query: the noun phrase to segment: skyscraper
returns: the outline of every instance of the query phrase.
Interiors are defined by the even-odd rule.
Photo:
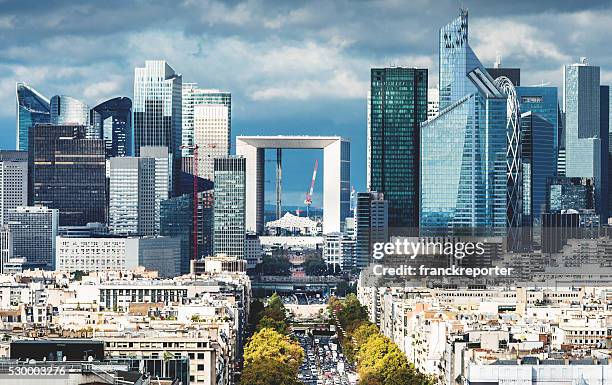
[[[507,99],[484,68],[470,47],[468,41],[468,15],[466,10],[462,10],[460,16],[440,29],[439,85],[440,101],[440,114],[434,119],[423,123],[421,127],[421,179],[420,230],[423,235],[439,235],[454,231],[465,233],[504,234],[507,221],[507,192],[508,188],[507,173]]]
[[[359,269],[365,268],[370,261],[374,243],[383,242],[388,242],[389,238],[389,230],[388,225],[389,215],[389,207],[384,195],[378,192],[361,192],[357,194],[357,200],[356,209],[354,214],[355,222],[355,244],[354,249],[355,267]]]
[[[160,225],[160,235],[175,237],[180,239],[181,267],[181,273],[185,274],[189,273],[190,260],[198,258],[192,258],[193,252],[193,195],[186,194],[181,196],[168,199],[161,202],[160,211],[161,222]]]
[[[9,259],[13,257],[13,245],[12,234],[8,226],[0,225],[0,274],[4,273],[4,263],[8,261]]]
[[[160,230],[160,209],[161,201],[168,199],[170,196],[171,186],[173,185],[172,181],[171,166],[171,155],[166,147],[146,146],[141,148],[141,158],[150,158],[154,159],[154,174],[155,210],[155,234],[158,235]]]
[[[368,107],[368,190],[384,193],[389,206],[389,225],[393,232],[403,232],[398,228],[418,228],[419,216],[420,125],[420,123],[427,120],[427,97],[428,69],[398,68],[376,68],[371,70],[370,101]]]
[[[231,139],[229,110],[228,106],[217,104],[200,104],[194,106],[194,143],[199,147],[198,166],[198,176],[205,179],[214,180],[214,159],[229,156]]]
[[[132,103],[130,99],[126,97],[118,97],[108,100],[98,105],[91,110],[90,117],[91,118],[90,125],[97,138],[105,139],[106,158],[130,156],[132,153],[132,130],[131,113]]]
[[[563,102],[565,117],[565,173],[566,177],[590,178],[594,179],[595,195],[595,211],[607,218],[607,156],[601,156],[608,151],[607,141],[603,137],[601,130],[600,67],[588,65],[586,58],[582,58],[580,63],[564,66],[564,93]],[[605,132],[606,139],[609,133]]]
[[[53,209],[59,209],[60,226],[82,226],[91,222],[106,223],[106,181],[104,149],[104,142],[100,139],[85,139],[85,127],[81,125],[66,125],[38,124],[30,131],[29,150],[29,168],[30,172],[29,195],[29,201],[31,205],[43,205]]]
[[[182,90],[182,144],[185,148],[182,149],[182,157],[189,157],[193,155],[193,151],[190,147],[194,145],[194,130],[195,106],[200,105],[221,105],[227,107],[228,129],[228,133],[229,143],[231,143],[231,93],[215,89],[207,89],[199,88],[196,83],[183,83]]]
[[[215,181],[214,196],[214,210],[213,251],[215,255],[222,254],[239,258],[244,258],[244,249],[246,226],[245,208],[246,200],[246,158],[232,156],[214,159],[214,177]]]
[[[173,184],[171,190],[172,194],[178,190],[181,163],[180,159],[182,106],[182,76],[176,73],[164,60],[147,60],[144,68],[135,68],[133,111],[134,141],[135,156],[140,156],[142,146],[163,146],[167,147],[172,159],[171,171]]]
[[[83,125],[86,129],[85,134],[87,139],[96,139],[95,134],[90,127],[90,111],[88,105],[78,99],[65,95],[56,95],[51,98],[51,114],[50,123],[56,125]]]
[[[109,229],[113,234],[124,235],[155,235],[155,158],[120,157],[110,159],[109,202]]]
[[[50,123],[50,103],[48,99],[30,86],[21,82],[16,83],[17,120],[17,149],[23,151],[28,151],[28,146],[29,130],[37,123]]]
[[[57,209],[52,209],[42,206],[37,206],[33,207],[19,207],[8,210],[6,222],[12,235],[13,249],[13,256],[18,257],[25,258],[29,264],[52,270],[55,268],[55,245],[58,228],[59,214]]]
[[[554,139],[555,143],[554,156],[556,161],[561,142],[560,134],[560,113],[558,97],[558,91],[557,87],[543,86],[521,86],[515,88],[520,107],[521,113],[530,111],[549,121],[553,126]]]
[[[521,114],[521,136],[522,144],[521,148],[522,176],[522,202],[523,226],[530,227],[540,222],[541,214],[546,211],[547,182],[556,175],[556,163],[554,154],[555,144],[555,129],[552,123],[533,111]]]
[[[0,225],[5,224],[5,217],[9,209],[13,209],[19,206],[27,206],[28,196],[28,164],[26,151],[10,151],[0,150]]]

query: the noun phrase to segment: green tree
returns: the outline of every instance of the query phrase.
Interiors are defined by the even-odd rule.
[[[256,327],[256,331],[261,331],[262,329],[269,328],[274,330],[284,335],[289,335],[289,329],[287,325],[284,321],[279,321],[267,316],[261,318]]]
[[[271,256],[265,255],[262,260],[262,270],[264,275],[270,275],[289,276],[291,273],[290,269],[292,266],[289,260],[286,256]]]
[[[240,381],[240,385],[298,385],[299,383],[296,379],[296,373],[293,372],[291,368],[273,359],[264,359],[259,361],[251,363],[245,367],[242,373]]]
[[[286,322],[286,310],[283,302],[281,298],[275,292],[269,299],[267,304],[264,309],[261,313],[261,318],[266,317],[272,318],[273,320]]]
[[[263,303],[258,299],[256,299],[251,302],[249,312],[249,318],[248,322],[252,325],[256,325],[258,323],[262,316],[261,314],[265,307]]]
[[[268,359],[275,360],[291,368],[296,375],[299,367],[303,360],[304,356],[304,352],[301,346],[297,342],[293,341],[287,336],[280,333],[270,328],[264,328],[254,334],[247,343],[244,350],[244,356],[245,368],[255,362]]]
[[[319,276],[326,275],[328,269],[327,265],[324,261],[320,255],[312,255],[308,256],[302,266],[303,266],[306,275],[313,276]]]

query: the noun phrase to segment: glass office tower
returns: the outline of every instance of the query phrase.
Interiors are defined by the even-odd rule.
[[[160,215],[161,219],[160,228],[160,235],[167,236],[176,237],[180,239],[181,258],[180,263],[181,274],[189,274],[191,258],[196,259],[193,255],[193,194],[186,194],[181,196],[162,201],[160,207]]]
[[[562,147],[560,141],[561,140],[560,129],[561,125],[559,121],[560,115],[558,96],[558,91],[557,87],[539,86],[522,86],[515,88],[520,105],[521,113],[529,112],[530,111],[547,120],[553,125],[554,140],[555,148],[554,155],[556,161],[558,150]]]
[[[165,61],[157,60],[151,61],[147,60],[144,67],[135,69],[133,111],[134,143],[134,155],[139,157],[142,146],[163,146],[167,147],[172,159],[172,192],[178,191],[181,164],[180,159],[182,108],[182,76],[174,71]]]
[[[368,190],[383,193],[388,203],[389,226],[392,233],[407,233],[398,228],[418,228],[419,218],[420,123],[427,120],[427,107],[428,73],[427,69],[397,68],[375,68],[371,70],[371,84],[368,108]]]
[[[99,139],[85,139],[85,127],[81,125],[64,125],[38,124],[30,130],[29,149],[29,201],[31,205],[42,205],[59,210],[59,226],[83,226],[92,222],[106,223],[106,206],[107,202],[104,145],[103,141]]]
[[[572,178],[590,178],[594,179],[595,195],[595,209],[597,213],[607,218],[607,158],[606,154],[608,150],[607,141],[607,130],[602,134],[600,86],[600,67],[587,64],[586,58],[582,58],[580,63],[564,66],[564,95],[563,102],[565,114],[565,176]]]
[[[73,125],[81,125],[88,128],[90,119],[89,116],[90,111],[88,106],[81,101],[72,97],[64,95],[56,95],[51,98],[51,119],[50,117],[51,124],[60,125],[64,125],[68,124]],[[93,139],[93,133],[87,128],[86,133],[87,137]]]
[[[420,230],[422,235],[437,235],[450,233],[489,234],[505,234],[507,220],[507,139],[506,130],[507,116],[506,95],[501,92],[484,68],[468,44],[468,11],[462,10],[460,16],[440,30],[440,59],[439,72],[440,112],[437,117],[421,125],[421,185]]]
[[[132,127],[131,118],[132,100],[126,97],[117,97],[108,100],[98,105],[91,110],[90,116],[91,120],[90,125],[97,138],[105,139],[106,158],[117,157],[123,157],[132,155]]]
[[[182,147],[183,145],[182,154],[183,158],[193,156],[193,151],[190,147],[194,145],[194,132],[195,106],[202,105],[223,106],[227,107],[226,116],[227,114],[227,131],[228,143],[231,143],[231,92],[223,91],[216,89],[209,89],[199,88],[197,83],[183,83],[182,90]],[[226,155],[229,155],[230,151],[229,146]]]
[[[523,226],[531,226],[540,222],[540,217],[546,210],[547,183],[556,173],[556,163],[554,154],[555,144],[555,129],[552,123],[535,112],[529,111],[521,115],[521,136],[522,144],[521,148],[522,178],[523,186],[522,190]]]
[[[19,82],[16,85],[17,117],[17,133],[16,131],[17,144],[16,148],[21,151],[28,151],[28,142],[29,130],[37,123],[50,123],[50,104],[49,100],[33,88],[25,83]]]
[[[244,258],[244,252],[246,227],[246,158],[231,156],[214,160],[214,170],[215,186],[214,190],[213,249],[215,255],[222,254],[239,258]]]

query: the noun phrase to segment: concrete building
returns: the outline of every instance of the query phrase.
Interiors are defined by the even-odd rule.
[[[245,258],[247,265],[247,269],[254,269],[258,264],[262,262],[263,251],[260,240],[258,235],[251,233],[247,233],[245,239]]]
[[[375,192],[365,192],[363,193],[357,193],[357,204],[355,212],[355,267],[361,269],[367,266],[371,259],[373,244],[379,242],[386,242],[389,240],[388,215],[388,204],[383,193]]]
[[[0,225],[4,223],[4,219],[9,209],[13,209],[19,206],[27,206],[28,194],[28,160],[26,151],[10,151],[0,150]]]
[[[264,230],[264,191],[265,169],[264,149],[276,149],[278,154],[284,149],[322,149],[324,153],[324,176],[323,233],[336,232],[341,230],[341,225],[350,214],[350,143],[347,139],[336,136],[239,136],[236,140],[236,154],[246,159],[246,230],[262,235]],[[282,160],[277,156],[277,168],[282,169]],[[277,206],[282,203],[277,200]],[[277,180],[278,185],[283,181]]]
[[[230,110],[228,106],[220,104],[199,104],[194,106],[194,133],[193,138],[194,144],[198,146],[199,150],[198,163],[198,176],[210,180],[214,180],[214,159],[224,157],[230,155],[231,134],[230,125]]]
[[[9,261],[12,257],[13,250],[13,246],[12,235],[8,226],[0,225],[0,274],[4,272],[4,264]]]
[[[58,236],[56,239],[56,271],[69,272],[80,271],[84,272],[111,271],[125,271],[137,267],[139,262],[138,257],[138,238],[102,237],[104,238],[69,238]]]

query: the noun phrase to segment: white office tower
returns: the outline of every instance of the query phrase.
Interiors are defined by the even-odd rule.
[[[5,224],[5,218],[8,210],[27,205],[28,185],[28,171],[27,152],[23,151],[0,151],[0,225]]]
[[[8,226],[0,226],[0,273],[4,273],[4,265],[8,260],[12,258],[12,252],[13,248],[12,239],[12,235]]]
[[[182,154],[183,158],[192,157],[193,153],[194,137],[194,132],[195,106],[202,105],[219,105],[227,107],[228,130],[227,135],[231,139],[231,93],[215,89],[211,89],[199,88],[197,83],[183,83],[182,88]],[[229,148],[225,155],[229,154]]]
[[[230,151],[231,136],[230,125],[229,107],[221,104],[202,104],[194,106],[194,141],[198,148],[198,176],[210,180],[214,180],[214,159],[228,156]]]
[[[109,229],[111,233],[119,235],[154,235],[155,231],[155,159],[151,158],[128,157],[110,158],[109,207]]]

